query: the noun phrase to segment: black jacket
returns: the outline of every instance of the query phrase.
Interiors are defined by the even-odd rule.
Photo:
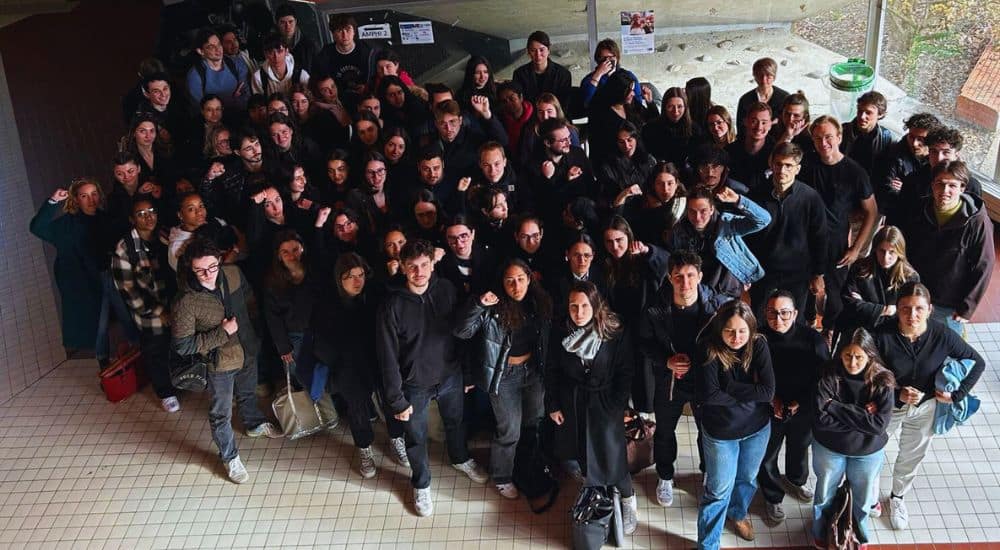
[[[743,121],[749,112],[751,106],[759,101],[757,94],[756,89],[752,89],[739,98],[736,115],[733,119],[734,123],[737,127],[737,133],[741,135],[744,131],[744,126]],[[782,105],[784,101],[788,96],[788,92],[776,86],[772,86],[773,91],[771,97],[767,103],[771,108],[773,117],[776,119],[780,118]]]
[[[497,260],[494,254],[477,244],[473,244],[472,251],[469,261],[469,276],[464,275],[459,268],[459,261],[455,254],[449,250],[446,254],[435,266],[435,273],[451,282],[457,289],[460,304],[470,295],[477,297],[490,289],[497,280]]]
[[[540,94],[546,92],[554,94],[559,100],[564,109],[569,109],[572,89],[572,76],[568,69],[550,59],[545,72],[540,75],[536,75],[530,62],[518,67],[513,74],[513,80],[521,85],[524,94],[524,99],[534,103]]]
[[[704,361],[702,369],[702,383],[699,388],[698,400],[701,405],[702,428],[712,438],[729,440],[742,438],[754,434],[770,422],[772,411],[771,402],[774,396],[775,382],[769,349],[765,337],[746,344],[753,347],[752,358],[748,371],[737,365],[724,371],[719,360]]]
[[[801,406],[796,415],[811,414],[813,397],[824,363],[830,359],[830,353],[821,334],[807,326],[797,322],[785,333],[778,333],[765,324],[760,332],[767,338],[775,380],[775,399],[779,399],[785,404],[796,402]]]
[[[511,331],[503,326],[496,308],[483,306],[477,294],[469,297],[458,313],[454,333],[456,337],[468,340],[478,335],[477,353],[473,375],[473,379],[476,385],[486,390],[492,395],[497,395],[511,349]],[[532,353],[531,365],[544,373],[545,363],[551,326],[551,320],[537,319],[538,331],[536,348]]]
[[[376,314],[380,301],[377,284],[369,283],[359,296],[352,298],[346,297],[330,285],[322,298],[318,299],[319,305],[313,309],[314,353],[318,361],[330,367],[328,385],[332,390],[348,397],[371,394],[375,381],[379,380],[379,370],[372,368],[376,364]]]
[[[550,160],[544,150],[533,156],[526,166],[526,174],[531,184],[532,195],[538,212],[543,218],[546,225],[554,227],[560,223],[563,210],[569,201],[580,196],[593,197],[595,181],[591,164],[584,150],[574,146],[555,166],[555,172],[551,178],[544,178],[541,167],[545,161]],[[571,167],[578,167],[583,171],[577,178],[569,180],[569,171]]]
[[[843,137],[840,147],[841,152],[859,163],[873,179],[876,174],[876,162],[881,160],[889,149],[896,141],[890,130],[878,124],[872,131],[870,135],[859,134],[853,121],[843,125]]]
[[[656,158],[638,148],[631,159],[621,154],[611,156],[606,161],[597,171],[597,178],[600,195],[598,199],[603,200],[603,204],[610,205],[621,191],[633,185],[638,185],[642,188],[646,188],[646,181],[656,165]]]
[[[838,357],[827,365],[827,373],[819,380],[815,401],[816,414],[813,425],[813,436],[818,443],[834,452],[850,456],[862,456],[871,454],[883,448],[888,440],[887,428],[892,416],[893,399],[892,395],[893,377],[885,370],[875,376],[873,388],[868,388],[864,382],[863,375],[853,376],[847,373]],[[870,402],[875,404],[876,412],[871,413],[865,408]]]
[[[868,261],[859,261],[852,265],[845,285],[843,289],[843,304],[844,308],[838,319],[838,327],[851,330],[861,327],[871,331],[886,321],[894,321],[893,317],[882,315],[883,308],[887,305],[895,305],[899,289],[890,289],[888,273],[875,263],[873,273],[864,273],[863,267]],[[921,277],[915,272],[906,282],[919,282]],[[854,294],[861,295],[860,299],[856,298]]]
[[[387,296],[378,311],[376,323],[376,349],[383,382],[386,405],[394,413],[400,413],[410,406],[403,393],[403,386],[431,388],[461,370],[452,333],[457,299],[456,289],[448,280],[432,275],[427,290],[419,295],[410,291],[406,283],[390,284]]]
[[[750,198],[768,211],[772,220],[765,229],[746,237],[745,241],[766,272],[765,276],[776,275],[805,280],[811,276],[825,273],[828,267],[826,209],[822,198],[816,190],[797,180],[782,200],[775,198],[772,185],[760,186],[751,192]]]
[[[279,355],[283,355],[294,351],[289,337],[289,333],[301,333],[311,329],[314,305],[322,293],[318,278],[313,270],[309,269],[303,281],[297,285],[289,285],[283,289],[267,288],[264,293],[264,311],[267,327]]]

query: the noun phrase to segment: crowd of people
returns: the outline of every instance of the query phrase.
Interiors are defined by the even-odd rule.
[[[141,83],[124,101],[129,128],[111,161],[111,186],[86,177],[54,192],[32,221],[31,232],[57,247],[55,276],[62,301],[63,344],[69,349],[94,349],[102,365],[109,361],[108,326],[115,317],[140,348],[155,392],[168,413],[181,409],[170,367],[193,355],[209,361],[210,428],[229,479],[240,484],[250,479],[231,424],[234,396],[247,437],[282,437],[258,406],[257,393],[290,377],[295,387],[331,393],[356,445],[358,473],[376,477],[373,418],[385,417],[389,455],[412,471],[413,508],[420,517],[433,513],[428,443],[429,403],[437,400],[451,465],[478,483],[492,482],[503,498],[519,498],[513,475],[519,441],[544,430],[545,453],[585,486],[614,486],[622,493],[624,532],[633,533],[640,518],[627,462],[623,415],[627,407],[655,415],[656,503],[673,504],[678,423],[687,406],[693,411],[704,490],[698,516],[699,547],[717,548],[727,520],[742,539],[755,537],[748,507],[760,483],[768,525],[782,522],[785,494],[814,504],[813,536],[825,540],[825,516],[843,477],[850,481],[862,543],[885,501],[893,529],[907,527],[906,497],[931,443],[936,406],[962,403],[986,366],[961,335],[987,289],[994,262],[993,232],[979,184],[960,157],[963,136],[927,112],[909,117],[901,140],[879,124],[889,107],[878,91],[861,95],[853,121],[810,115],[807,97],[775,87],[778,65],[767,57],[752,65],[757,87],[740,98],[735,115],[711,98],[711,83],[700,77],[659,94],[622,66],[618,44],[603,39],[594,53],[596,68],[574,87],[569,70],[549,58],[550,37],[538,30],[526,40],[530,61],[499,83],[487,58],[472,56],[461,88],[413,81],[396,53],[360,42],[352,16],[330,17],[333,43],[320,49],[298,30],[294,10],[279,8],[259,60],[245,51],[236,28],[203,28],[192,44],[198,58],[182,80],[172,79],[154,59],[143,64]],[[877,482],[888,437],[899,432],[899,448],[888,498],[883,500]],[[934,379],[949,358],[972,364],[956,391],[937,390]],[[468,455],[467,433],[484,428],[492,434],[488,472]],[[816,487],[808,484],[810,448]]]

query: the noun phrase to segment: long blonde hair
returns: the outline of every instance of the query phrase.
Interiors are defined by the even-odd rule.
[[[707,327],[707,361],[718,360],[724,371],[728,370],[737,366],[741,367],[744,371],[748,371],[753,357],[753,350],[755,342],[760,335],[757,330],[757,321],[749,305],[738,299],[734,299],[721,306]],[[739,350],[733,350],[725,343],[722,337],[722,331],[728,321],[734,317],[739,317],[747,324],[749,331],[749,337],[747,343]]]
[[[878,266],[876,251],[883,243],[889,243],[898,257],[895,264],[887,270],[889,275],[889,289],[894,291],[899,289],[907,282],[915,277],[916,271],[908,261],[906,255],[906,243],[905,238],[900,229],[895,226],[887,225],[880,229],[873,238],[871,253],[863,261],[859,267],[859,276],[863,278],[869,278],[873,276]]]
[[[100,200],[99,204],[99,208],[103,208],[105,204],[105,195],[103,187],[95,178],[87,177],[74,179],[68,189],[68,196],[63,207],[64,212],[68,214],[75,214],[79,212],[80,208],[76,196],[80,189],[85,185],[94,185],[97,189]]]

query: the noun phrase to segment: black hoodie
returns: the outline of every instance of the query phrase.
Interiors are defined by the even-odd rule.
[[[400,413],[410,406],[403,393],[403,386],[423,388],[433,387],[452,375],[460,372],[460,364],[457,359],[455,341],[452,331],[457,300],[455,285],[445,279],[432,274],[427,289],[422,295],[411,292],[405,281],[389,284],[387,297],[378,312],[376,320],[376,347],[383,380],[386,403],[393,413]]]
[[[888,440],[887,428],[892,415],[893,401],[893,376],[883,368],[875,375],[871,389],[865,384],[864,374],[850,375],[844,368],[840,359],[836,358],[827,365],[827,373],[820,379],[816,399],[816,415],[813,427],[813,436],[818,443],[834,452],[849,456],[863,456],[871,454],[883,448]],[[865,407],[870,403],[875,404],[875,413],[869,412]]]

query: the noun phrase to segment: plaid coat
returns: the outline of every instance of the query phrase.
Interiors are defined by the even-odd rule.
[[[171,275],[164,261],[167,247],[158,241],[150,243],[142,240],[135,229],[131,229],[129,233],[118,242],[111,259],[111,274],[116,287],[122,296],[138,327],[145,333],[155,335],[167,334],[167,328],[164,324],[161,315],[165,312],[169,313],[169,303],[174,291]]]

